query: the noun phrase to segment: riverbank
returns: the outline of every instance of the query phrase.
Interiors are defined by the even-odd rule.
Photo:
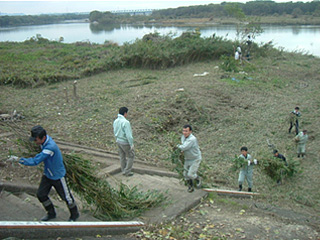
[[[205,178],[204,185],[208,187],[236,190],[238,173],[229,171],[233,157],[240,154],[240,147],[246,145],[255,159],[264,156],[272,157],[272,150],[268,148],[267,139],[290,161],[300,161],[299,172],[291,178],[286,179],[279,185],[256,166],[254,172],[254,182],[253,191],[260,193],[260,197],[249,200],[235,200],[225,197],[213,196],[205,200],[196,209],[169,223],[151,228],[141,234],[148,234],[150,240],[154,234],[162,234],[163,238],[170,234],[178,239],[198,239],[204,236],[232,239],[248,238],[253,239],[284,239],[288,236],[293,239],[302,239],[305,235],[317,240],[319,232],[320,195],[318,190],[320,165],[318,155],[320,143],[318,120],[320,116],[319,109],[319,59],[310,56],[281,52],[275,54],[271,52],[266,57],[256,58],[239,66],[238,71],[228,72],[221,70],[221,60],[208,61],[162,70],[139,69],[135,68],[115,70],[78,79],[77,84],[77,96],[73,96],[73,81],[67,81],[31,88],[20,89],[9,86],[1,86],[0,105],[2,113],[11,113],[14,109],[25,117],[18,123],[26,132],[30,132],[30,127],[37,124],[43,125],[54,138],[115,152],[117,148],[113,136],[112,123],[121,105],[129,107],[129,118],[134,133],[136,157],[148,163],[161,164],[171,168],[171,145],[177,144],[181,135],[181,127],[186,123],[192,124],[204,157],[199,170]],[[309,141],[307,145],[307,157],[303,159],[296,158],[296,148],[293,140],[294,134],[288,134],[288,114],[295,106],[299,106],[302,113],[300,121],[301,129],[307,129],[309,133]],[[2,148],[0,159],[6,159],[9,151],[5,142],[0,142]],[[1,131],[6,132],[2,125]]]
[[[237,24],[239,23],[238,19],[231,17],[219,17],[217,18],[214,17],[210,18],[186,18],[178,19],[180,18],[175,19],[153,20],[143,22],[146,24],[158,24],[162,26],[171,26],[175,25],[182,26],[208,26],[222,24]],[[291,16],[293,15],[283,15],[281,16],[266,16],[252,17],[254,16],[247,17],[254,23],[264,24],[283,25],[320,25],[320,17],[318,17],[307,15],[296,17]]]

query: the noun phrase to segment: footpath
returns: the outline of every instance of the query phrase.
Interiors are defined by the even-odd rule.
[[[73,152],[80,153],[86,158],[100,165],[99,176],[106,179],[113,187],[117,187],[121,182],[131,187],[137,186],[140,191],[154,190],[158,190],[162,192],[167,196],[167,200],[158,207],[147,210],[139,217],[130,221],[108,222],[102,222],[94,217],[88,212],[82,211],[82,204],[80,199],[76,199],[80,209],[81,215],[77,222],[73,224],[66,222],[69,216],[65,203],[60,201],[53,196],[53,200],[57,210],[57,217],[54,222],[46,223],[42,223],[38,221],[45,213],[35,194],[38,186],[29,185],[24,183],[0,181],[0,239],[12,237],[27,239],[55,239],[63,237],[73,238],[80,237],[92,237],[108,235],[114,236],[114,239],[118,239],[117,236],[136,231],[149,224],[153,224],[167,222],[196,206],[208,193],[200,189],[196,189],[193,193],[188,193],[187,188],[182,181],[178,178],[178,174],[167,170],[167,169],[152,165],[136,159],[133,168],[134,175],[130,177],[126,177],[121,174],[118,155],[102,150],[60,141],[56,141],[62,152]]]

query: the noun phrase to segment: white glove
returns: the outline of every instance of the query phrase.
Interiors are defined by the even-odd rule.
[[[134,145],[132,145],[130,149],[131,151],[134,150]]]
[[[249,167],[251,163],[249,159],[248,161],[248,165]]]
[[[257,159],[254,159],[254,164],[257,165],[258,161],[257,163]]]
[[[11,161],[12,162],[20,160],[19,159],[19,157],[13,155],[9,155],[7,161]]]

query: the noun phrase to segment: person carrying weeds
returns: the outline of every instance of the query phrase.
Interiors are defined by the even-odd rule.
[[[44,161],[44,175],[43,175],[37,192],[37,196],[39,200],[42,204],[47,212],[47,215],[42,218],[41,221],[48,221],[55,218],[56,214],[55,209],[53,204],[48,196],[50,191],[53,186],[63,201],[64,200],[67,204],[68,208],[70,212],[70,216],[69,221],[75,221],[79,218],[79,214],[77,206],[73,197],[67,185],[66,174],[66,170],[63,162],[63,158],[61,152],[59,148],[52,138],[47,134],[45,129],[40,126],[36,126],[31,129],[31,134],[30,141],[35,141],[35,143],[41,147],[41,152],[32,158],[20,158],[19,163],[28,166],[35,166]]]
[[[126,176],[131,176],[133,175],[132,170],[134,159],[134,148],[132,132],[131,126],[129,121],[126,119],[128,114],[128,108],[122,106],[119,110],[118,118],[114,121],[113,125],[114,133],[118,147],[120,159],[120,163],[122,174]]]
[[[286,160],[285,156],[279,153],[278,150],[275,149],[273,152],[275,158],[277,158],[283,161],[285,166],[288,166],[288,164]],[[281,183],[283,176],[283,171],[285,170],[281,169],[280,176],[281,174],[280,179],[277,180],[277,184],[281,184]]]
[[[298,159],[300,156],[303,157],[305,156],[306,147],[306,144],[308,140],[307,130],[304,130],[298,134],[295,138],[295,140],[297,143],[297,151]]]
[[[248,192],[252,192],[253,180],[253,167],[254,163],[255,165],[257,164],[257,160],[255,158],[252,162],[252,158],[250,154],[248,154],[248,148],[244,146],[245,147],[241,147],[240,152],[241,150],[241,156],[240,154],[239,158],[243,159],[243,163],[241,168],[240,171],[238,180],[239,186],[239,191],[242,191],[242,186],[245,179],[247,180],[248,184]]]
[[[194,190],[195,185],[198,189],[201,185],[201,179],[197,174],[198,169],[202,160],[201,153],[198,143],[197,139],[192,133],[192,129],[191,125],[184,125],[183,128],[181,139],[181,144],[177,145],[177,146],[184,154],[184,170],[183,174],[186,181],[188,185],[188,192],[193,192]]]
[[[301,113],[299,111],[299,107],[295,107],[295,108],[290,114],[289,120],[290,124],[290,126],[288,131],[290,134],[293,127],[294,125],[295,127],[296,135],[298,135],[299,131],[299,119],[301,115]]]

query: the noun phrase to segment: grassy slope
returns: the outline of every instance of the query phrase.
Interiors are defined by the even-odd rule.
[[[133,128],[137,157],[149,161],[168,163],[171,149],[170,145],[172,141],[178,143],[182,125],[188,122],[194,126],[194,133],[198,138],[203,154],[203,163],[200,170],[205,176],[207,186],[215,186],[219,182],[225,182],[220,187],[236,189],[237,185],[237,174],[229,171],[230,161],[243,145],[247,145],[252,155],[257,158],[266,154],[272,155],[265,140],[270,139],[289,160],[295,158],[295,147],[292,140],[294,136],[287,133],[288,125],[287,121],[288,113],[298,104],[302,112],[301,127],[309,130],[310,141],[307,146],[308,157],[300,162],[304,171],[279,187],[275,187],[275,183],[258,170],[254,174],[254,189],[263,195],[262,201],[303,211],[320,212],[320,193],[316,186],[319,186],[319,127],[318,120],[320,116],[319,59],[293,54],[285,54],[281,56],[258,59],[245,66],[251,69],[248,75],[237,73],[230,74],[215,68],[220,62],[199,63],[165,70],[141,70],[131,69],[114,71],[78,80],[78,101],[72,98],[73,85],[71,81],[58,83],[33,89],[17,89],[1,85],[0,110],[4,112],[16,110],[27,118],[22,123],[27,131],[35,124],[42,124],[53,137],[68,141],[106,149],[116,152],[112,130],[112,123],[117,115],[118,107],[125,106],[129,107],[129,118]],[[211,73],[205,77],[192,77],[196,73],[202,73],[206,71]],[[69,102],[66,102],[65,87],[69,95]],[[239,82],[232,81],[231,77],[238,78]],[[184,92],[174,91],[184,87]],[[8,153],[1,153],[2,158]]]

